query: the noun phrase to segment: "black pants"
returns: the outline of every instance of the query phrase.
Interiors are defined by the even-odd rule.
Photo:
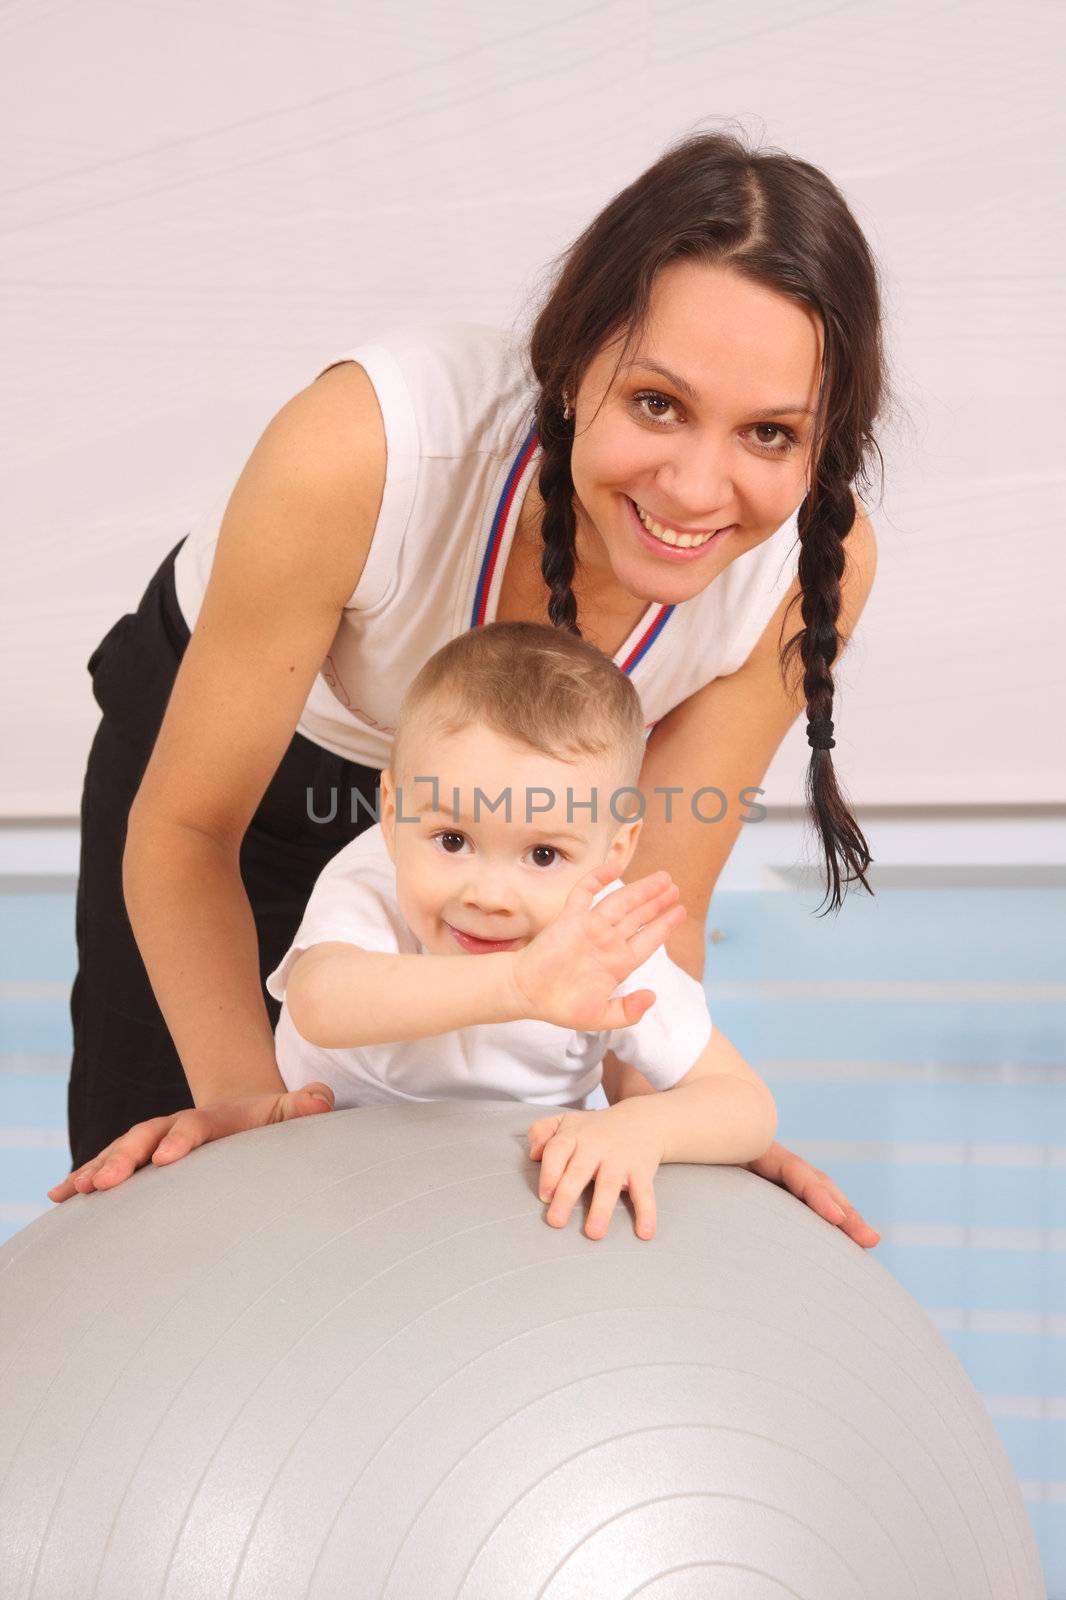
[[[128,920],[122,891],[121,871],[129,808],[143,776],[189,635],[175,592],[173,565],[181,540],[152,577],[135,612],[126,614],[109,630],[88,661],[95,697],[103,713],[90,750],[82,795],[80,857],[76,904],[77,971],[70,998],[74,1045],[68,1095],[69,1134],[73,1168],[81,1165],[136,1122],[191,1106],[193,1101],[177,1051],[158,1006]],[[240,849],[240,872],[253,912],[258,938],[261,981],[279,963],[289,946],[319,871],[342,846],[376,820],[379,770],[345,760],[296,732],[255,813]],[[271,1025],[276,1026],[281,1005],[262,990]]]

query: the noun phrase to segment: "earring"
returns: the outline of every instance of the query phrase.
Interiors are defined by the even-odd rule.
[[[563,396],[563,414],[564,420],[570,420],[573,415],[569,402],[565,394]]]

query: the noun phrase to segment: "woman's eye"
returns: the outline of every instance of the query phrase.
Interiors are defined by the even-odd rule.
[[[655,392],[650,391],[637,394],[634,398],[634,403],[643,408],[644,402],[653,403],[665,407],[667,411],[675,409],[674,403],[665,396]],[[648,420],[659,422],[665,414],[661,411],[648,411],[642,409],[642,415]]]
[[[764,430],[781,436],[783,443],[771,446],[761,442],[759,447],[768,453],[778,455],[788,454],[797,441],[795,433],[791,430],[781,425],[768,423],[755,424],[755,433]]]
[[[764,438],[756,438],[756,446],[764,454],[779,456],[788,455],[798,442],[796,434],[786,426],[770,423],[755,424],[752,431],[757,435],[762,434],[778,435],[779,443],[770,443]],[[634,396],[634,403],[641,408],[641,414],[646,420],[665,425],[668,413],[676,410],[675,403],[666,396],[653,391],[645,391]],[[650,407],[663,409],[646,409]]]
[[[457,841],[460,848],[466,843],[465,836],[457,832],[441,832],[433,835],[434,841],[438,843],[445,852],[454,854],[460,851],[448,848],[444,841]]]

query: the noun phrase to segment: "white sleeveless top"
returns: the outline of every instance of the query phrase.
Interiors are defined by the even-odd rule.
[[[335,359],[359,361],[374,385],[384,420],[388,456],[383,498],[367,562],[297,724],[298,732],[336,754],[380,771],[388,762],[403,693],[424,662],[449,639],[494,619],[501,583],[523,499],[542,458],[533,423],[536,388],[524,349],[502,330],[469,322],[417,322],[392,328]],[[641,695],[647,734],[666,713],[711,679],[732,673],[744,663],[796,574],[799,550],[795,512],[768,540],[741,555],[701,593],[677,605],[650,604],[614,658]],[[177,599],[190,630],[195,626],[214,555],[224,504],[213,509],[190,533],[174,561]]]

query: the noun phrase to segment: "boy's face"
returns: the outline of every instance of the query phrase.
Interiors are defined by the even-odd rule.
[[[396,870],[398,903],[406,922],[429,954],[487,953],[521,948],[560,913],[571,889],[588,872],[610,859],[621,877],[635,849],[641,822],[616,822],[610,807],[612,793],[622,783],[608,761],[582,757],[574,761],[559,761],[475,723],[457,734],[423,733],[408,743],[411,775],[396,788],[391,768],[382,772],[380,822]],[[620,796],[616,809],[623,813],[633,806],[633,796]],[[479,811],[475,813],[475,790],[480,790]],[[505,799],[494,811],[489,807],[502,795]],[[595,795],[596,821],[589,805]]]

